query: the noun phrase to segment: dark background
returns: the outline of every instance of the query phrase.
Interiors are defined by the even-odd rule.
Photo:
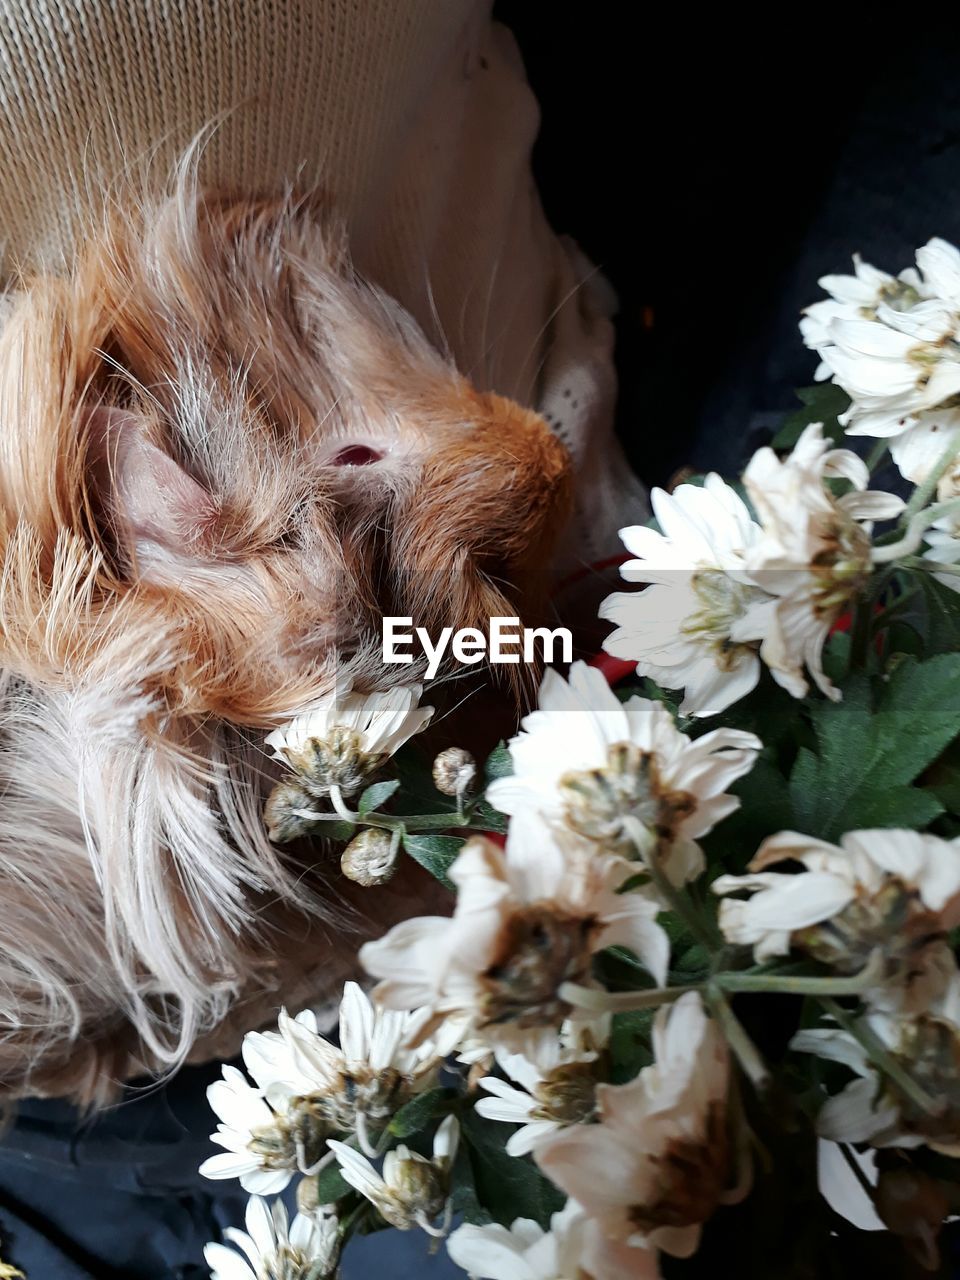
[[[816,361],[802,346],[796,326],[801,307],[821,296],[817,276],[850,270],[853,251],[895,273],[911,263],[914,249],[935,234],[960,243],[960,114],[958,100],[960,22],[949,16],[903,9],[880,23],[878,9],[846,14],[838,6],[759,9],[752,18],[705,19],[690,6],[668,8],[606,2],[566,4],[535,0],[499,0],[494,12],[515,32],[543,118],[533,164],[548,216],[558,231],[571,233],[612,282],[620,298],[617,359],[620,376],[619,431],[635,469],[647,483],[665,483],[680,465],[731,469],[762,440],[770,423],[796,404],[791,388],[811,384]]]

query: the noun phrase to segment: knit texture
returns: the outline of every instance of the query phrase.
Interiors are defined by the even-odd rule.
[[[8,286],[38,266],[68,262],[85,216],[116,196],[123,184],[163,183],[186,148],[200,133],[200,179],[236,191],[267,191],[288,183],[323,188],[347,223],[358,268],[394,295],[475,382],[540,409],[571,449],[579,478],[578,520],[566,543],[563,568],[594,560],[617,550],[616,528],[643,516],[645,498],[612,437],[614,379],[609,301],[585,263],[549,229],[532,181],[529,160],[539,115],[510,33],[490,21],[488,0],[35,0],[0,6],[0,260]]]

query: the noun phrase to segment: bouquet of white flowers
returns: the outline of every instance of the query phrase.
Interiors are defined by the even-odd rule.
[[[400,856],[413,856],[456,894],[452,915],[408,919],[359,952],[373,990],[346,985],[336,1048],[307,1011],[245,1038],[245,1073],[228,1066],[209,1096],[220,1121],[206,1176],[238,1179],[251,1194],[246,1227],[206,1252],[218,1280],[317,1280],[335,1275],[348,1237],[388,1226],[430,1233],[469,1275],[492,1280],[603,1280],[715,1273],[717,1256],[741,1277],[844,1275],[858,1259],[877,1276],[903,1274],[903,1249],[917,1266],[938,1269],[941,1226],[960,1206],[960,520],[960,251],[934,239],[896,279],[856,260],[856,275],[824,278],[829,298],[810,307],[800,327],[829,381],[801,394],[803,407],[732,485],[715,475],[652,495],[655,522],[623,530],[627,589],[606,599],[600,615],[615,625],[597,662],[545,673],[537,707],[481,767],[459,747],[440,754],[429,782],[416,778],[417,734],[430,718],[416,686],[366,696],[344,689],[267,740],[291,772],[270,797],[265,818],[275,841],[311,834],[341,842],[343,874],[370,887],[389,879]],[[870,485],[888,451],[911,492],[907,500]],[[868,458],[839,445],[844,435],[877,438]],[[297,1179],[296,1219],[276,1200]]]

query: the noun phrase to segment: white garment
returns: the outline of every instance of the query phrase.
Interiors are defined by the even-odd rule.
[[[541,409],[573,453],[578,479],[576,527],[568,534],[563,561],[588,563],[619,550],[616,529],[645,515],[645,498],[611,434],[615,388],[608,298],[587,264],[547,226],[528,164],[539,117],[513,38],[490,20],[489,0],[30,0],[29,4],[0,0],[0,240],[8,283],[22,270],[69,259],[82,211],[95,207],[125,179],[163,178],[199,130],[208,129],[199,169],[204,181],[234,190],[268,190],[289,182],[324,188],[347,221],[358,268],[392,293],[477,383]]]

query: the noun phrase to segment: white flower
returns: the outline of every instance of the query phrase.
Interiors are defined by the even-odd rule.
[[[680,732],[664,704],[635,696],[621,704],[599,671],[575,662],[566,681],[553,670],[547,670],[541,686],[538,709],[524,718],[521,732],[508,743],[515,773],[492,782],[486,793],[491,804],[509,815],[538,814],[582,836],[625,852],[635,852],[631,836],[638,824],[656,847],[658,860],[674,883],[681,883],[701,873],[705,861],[697,840],[740,805],[725,789],[752,767],[761,744],[754,735],[734,729],[720,728],[693,740]]]
[[[436,1023],[452,1019],[461,1040],[478,1031],[489,1041],[538,1058],[539,1042],[556,1037],[556,1026],[575,1013],[559,993],[564,982],[590,983],[592,955],[610,946],[623,945],[636,953],[660,985],[665,979],[669,955],[668,937],[656,922],[659,906],[639,892],[617,893],[631,868],[620,859],[595,855],[584,858],[566,853],[544,825],[514,820],[505,852],[485,838],[475,837],[465,844],[449,872],[459,891],[454,916],[413,918],[396,925],[384,938],[361,947],[360,961],[380,982],[374,993],[377,1000],[390,1008],[430,1007]]]
[[[432,1159],[428,1159],[402,1145],[388,1152],[383,1158],[382,1175],[363,1155],[341,1142],[333,1141],[329,1144],[337,1159],[343,1178],[373,1204],[384,1219],[399,1230],[407,1230],[417,1225],[434,1235],[444,1234],[444,1228],[437,1229],[431,1224],[445,1209],[449,1187],[449,1175],[455,1160],[459,1137],[459,1127],[456,1118],[450,1114],[441,1124],[434,1137]]]
[[[637,558],[620,567],[625,580],[651,584],[641,592],[611,594],[602,604],[598,615],[619,625],[603,644],[604,649],[615,656],[636,661],[638,674],[648,676],[665,688],[686,690],[680,714],[710,716],[722,711],[755,688],[761,670],[755,641],[741,642],[737,637],[756,602],[768,597],[743,574],[746,551],[758,541],[761,530],[736,492],[715,474],[709,474],[701,487],[683,483],[671,495],[654,488],[650,497],[661,532],[642,526],[622,529],[619,536]]]
[[[690,991],[669,1008],[661,1007],[654,1022],[655,1063],[626,1086],[601,1085],[598,1089],[600,1124],[567,1127],[535,1152],[535,1160],[552,1181],[581,1204],[607,1238],[634,1245],[646,1242],[677,1256],[688,1257],[697,1247],[702,1224],[718,1204],[745,1195],[746,1185],[732,1186],[736,1158],[727,1111],[729,1064],[725,1039],[706,1016],[698,993]]]
[[[658,1280],[657,1252],[643,1247],[633,1248],[605,1241],[600,1237],[595,1225],[571,1199],[562,1210],[552,1216],[550,1230],[545,1232],[534,1220],[520,1218],[514,1221],[509,1229],[498,1224],[461,1226],[451,1234],[446,1247],[453,1261],[478,1280]]]
[[[512,1054],[501,1048],[496,1053],[497,1064],[508,1077],[523,1088],[515,1088],[498,1077],[484,1076],[477,1083],[493,1096],[476,1102],[476,1111],[487,1119],[523,1125],[506,1143],[508,1155],[521,1156],[534,1149],[560,1128],[592,1119],[595,1110],[597,1043],[603,1044],[609,1032],[609,1016],[602,1023],[602,1038],[594,1039],[593,1028],[585,1028],[582,1024],[566,1023],[558,1036],[540,1045],[537,1061],[533,1061],[522,1054]]]
[[[818,351],[832,343],[831,328],[835,320],[874,319],[881,303],[898,310],[907,310],[927,296],[927,289],[917,272],[909,267],[896,278],[864,262],[856,253],[853,257],[855,275],[826,275],[817,282],[831,297],[805,308],[800,326],[805,345],[809,348]],[[818,381],[830,376],[829,367],[822,363],[817,372]]]
[[[960,512],[938,518],[925,534],[928,547],[924,554],[926,558],[942,564],[959,566],[957,572],[945,571],[934,575],[938,581],[956,591],[960,591]],[[937,487],[938,500],[942,502],[960,497],[960,455],[957,460],[942,476]]]
[[[881,949],[890,974],[915,974],[923,967],[924,953],[940,945],[944,933],[960,922],[960,839],[948,841],[933,835],[898,829],[849,831],[838,846],[804,835],[785,831],[766,840],[750,864],[751,875],[721,875],[712,886],[719,895],[749,890],[753,896],[747,900],[724,900],[720,910],[720,927],[729,942],[752,946],[758,963],[797,948],[844,973],[860,971],[877,948]],[[767,867],[785,860],[800,862],[806,870],[801,875],[766,871]]]
[[[859,1077],[823,1104],[817,1118],[817,1131],[822,1137],[841,1143],[867,1143],[875,1147],[911,1147],[926,1145],[949,1156],[960,1157],[960,977],[955,968],[951,981],[927,1011],[911,1013],[874,1009],[860,1016],[858,1023],[865,1033],[858,1036],[836,1026],[801,1030],[793,1037],[791,1048],[847,1065]],[[876,1040],[899,1070],[897,1077],[886,1074],[872,1061],[864,1040]]]
[[[822,648],[835,622],[862,588],[871,571],[870,525],[862,522],[895,517],[903,509],[902,499],[879,491],[864,491],[869,477],[864,462],[848,450],[829,450],[819,423],[807,426],[790,456],[781,461],[771,448],[761,448],[751,459],[743,479],[765,532],[748,557],[752,580],[777,599],[753,612],[761,643],[760,655],[776,681],[796,697],[805,696],[808,686],[804,674],[805,667],[823,692],[837,699],[840,695],[822,670]],[[823,483],[827,476],[841,477],[853,483],[852,491],[836,499]]]
[[[207,1098],[221,1122],[211,1140],[227,1150],[203,1162],[199,1172],[212,1179],[239,1178],[244,1189],[261,1195],[281,1192],[295,1173],[311,1173],[325,1153],[328,1136],[356,1132],[362,1145],[369,1146],[368,1129],[383,1127],[406,1100],[434,1083],[440,1059],[428,1046],[414,1051],[402,1046],[419,1022],[419,1016],[374,1009],[357,983],[347,983],[340,1009],[340,1049],[319,1035],[315,1014],[306,1010],[293,1019],[281,1010],[278,1032],[250,1032],[243,1038],[244,1063],[256,1082],[255,1089],[235,1067],[223,1066],[224,1079],[209,1086]]]
[[[211,1270],[211,1280],[324,1280],[336,1271],[339,1255],[339,1234],[337,1217],[329,1214],[297,1214],[289,1227],[287,1213],[281,1201],[274,1202],[271,1212],[259,1196],[251,1196],[246,1211],[246,1232],[231,1228],[224,1230],[224,1236],[240,1249],[243,1255],[218,1243],[210,1243],[205,1246],[204,1257]]]
[[[917,263],[923,278],[905,271],[896,282],[871,268],[858,269],[858,278],[828,277],[822,282],[834,296],[834,301],[813,304],[801,326],[807,345],[816,348],[823,362],[817,376],[825,371],[851,396],[852,406],[841,418],[850,434],[890,438],[893,457],[906,479],[922,482],[950,434],[960,426],[960,415],[954,402],[960,388],[960,298],[956,285],[960,268],[960,254],[954,246],[936,238],[917,251]]]
[[[208,1086],[207,1095],[210,1105],[221,1120],[210,1141],[226,1149],[224,1153],[210,1157],[201,1164],[199,1171],[203,1176],[216,1180],[239,1178],[244,1189],[253,1193],[267,1195],[283,1191],[299,1166],[297,1146],[282,1108],[274,1109],[266,1103],[260,1090],[252,1086],[235,1066],[223,1065],[223,1079]]]
[[[250,1033],[245,1037],[243,1051],[245,1064],[271,1104],[289,1112],[299,1103],[315,1104],[327,1124],[328,1132],[357,1132],[365,1146],[369,1127],[382,1128],[402,1105],[417,1093],[433,1086],[441,1059],[429,1045],[413,1050],[405,1044],[422,1019],[418,1013],[407,1014],[374,1007],[356,982],[347,982],[340,1007],[340,1045],[339,1049],[319,1034],[315,1016],[307,1010],[293,1020],[282,1009],[278,1020],[279,1032]]]
[[[349,683],[340,681],[330,697],[307,708],[287,725],[270,733],[265,740],[276,756],[297,773],[308,792],[323,797],[336,785],[345,797],[358,790],[372,772],[408,740],[426,726],[433,714],[433,707],[419,707],[421,685],[396,686],[386,691],[366,694],[353,691]]]

